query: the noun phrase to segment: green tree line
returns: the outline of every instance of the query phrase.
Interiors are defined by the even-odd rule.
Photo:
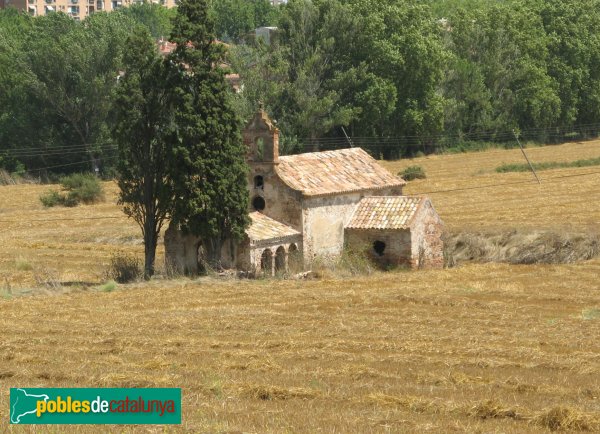
[[[294,0],[275,8],[266,0],[225,0],[212,2],[209,15],[214,24],[216,37],[230,43],[228,62],[244,83],[241,92],[230,96],[240,118],[249,118],[261,101],[282,130],[282,152],[307,151],[348,145],[346,134],[375,155],[389,158],[456,147],[473,147],[482,142],[512,142],[512,130],[520,131],[524,139],[548,142],[566,139],[566,133],[595,136],[600,112],[600,0],[517,0],[495,1],[459,0]],[[0,12],[0,167],[12,172],[30,171],[37,175],[93,170],[109,176],[118,162],[117,144],[109,133],[115,121],[116,87],[123,69],[123,57],[127,42],[137,23],[145,26],[154,39],[169,37],[175,12],[153,4],[141,4],[110,13],[96,13],[79,23],[60,13],[34,18],[9,8]],[[270,45],[249,36],[254,28],[263,25],[279,27]]]
[[[420,151],[440,150],[460,146],[473,147],[482,142],[514,142],[512,130],[520,131],[523,138],[545,142],[563,140],[571,133],[596,136],[600,119],[600,84],[598,63],[600,54],[600,2],[596,0],[519,0],[497,1],[457,0],[394,0],[383,2],[375,0],[290,0],[280,13],[278,35],[275,43],[238,46],[234,52],[233,63],[246,85],[238,97],[239,111],[248,114],[260,99],[278,122],[289,150],[306,150],[346,145],[344,130],[359,144],[386,158],[395,158]]]

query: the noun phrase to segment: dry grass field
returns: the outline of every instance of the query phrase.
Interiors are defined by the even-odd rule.
[[[106,183],[108,200],[105,204],[67,209],[43,209],[37,198],[48,186],[0,186],[0,432],[99,432],[98,427],[21,427],[8,425],[9,387],[183,387],[183,424],[179,427],[111,427],[114,432],[383,432],[541,433],[553,430],[600,432],[600,260],[564,265],[469,264],[447,270],[379,273],[370,276],[303,281],[261,280],[254,281],[212,278],[167,280],[121,286],[108,293],[98,289],[111,253],[142,251],[137,228],[121,216],[115,203],[115,185]],[[599,171],[600,167],[541,171],[542,185],[528,182],[530,173],[495,174],[494,168],[503,163],[522,162],[519,151],[496,151],[431,157],[385,164],[393,173],[409,165],[422,165],[429,178],[409,183],[408,194],[428,192],[451,231],[493,231],[524,227],[539,230],[597,232],[600,215],[600,175],[571,176]],[[533,161],[569,161],[600,156],[600,141],[529,149]],[[509,186],[473,188],[511,182]]]

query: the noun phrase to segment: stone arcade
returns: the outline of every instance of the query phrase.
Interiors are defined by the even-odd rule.
[[[441,268],[443,264],[442,222],[428,197],[403,196],[402,191],[405,181],[391,174],[362,149],[354,148],[279,157],[278,140],[279,132],[263,110],[259,110],[244,130],[243,139],[248,150],[247,159],[250,170],[248,177],[251,223],[242,242],[224,242],[221,261],[223,267],[237,269],[255,275],[262,273],[273,275],[277,272],[299,272],[310,267],[315,257],[341,254],[345,246],[366,251],[371,258],[382,266],[404,265],[414,268]],[[182,233],[176,228],[170,226],[165,235],[166,266],[182,272],[193,273],[199,269],[199,254],[202,250],[202,239]]]

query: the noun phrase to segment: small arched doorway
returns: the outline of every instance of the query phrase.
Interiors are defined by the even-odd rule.
[[[278,273],[283,273],[287,271],[286,268],[286,254],[285,249],[282,245],[276,250],[275,257],[275,272]]]
[[[298,273],[302,271],[303,267],[301,254],[299,250],[297,245],[292,243],[288,249],[288,268],[291,273]]]
[[[271,276],[273,274],[272,253],[270,249],[265,249],[262,254],[261,257],[261,269],[264,274],[267,275]]]

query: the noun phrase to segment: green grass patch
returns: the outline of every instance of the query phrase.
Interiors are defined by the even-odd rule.
[[[98,289],[103,292],[111,292],[115,290],[118,286],[118,285],[115,281],[111,280],[100,286]]]
[[[582,318],[585,320],[593,320],[600,319],[600,309],[594,308],[592,309],[587,309],[582,311]]]
[[[572,168],[583,167],[600,166],[600,157],[596,158],[576,160],[571,162],[550,162],[534,163],[532,164],[535,170],[539,171],[562,168]],[[499,173],[518,172],[526,172],[531,170],[528,164],[503,164],[494,170]]]

